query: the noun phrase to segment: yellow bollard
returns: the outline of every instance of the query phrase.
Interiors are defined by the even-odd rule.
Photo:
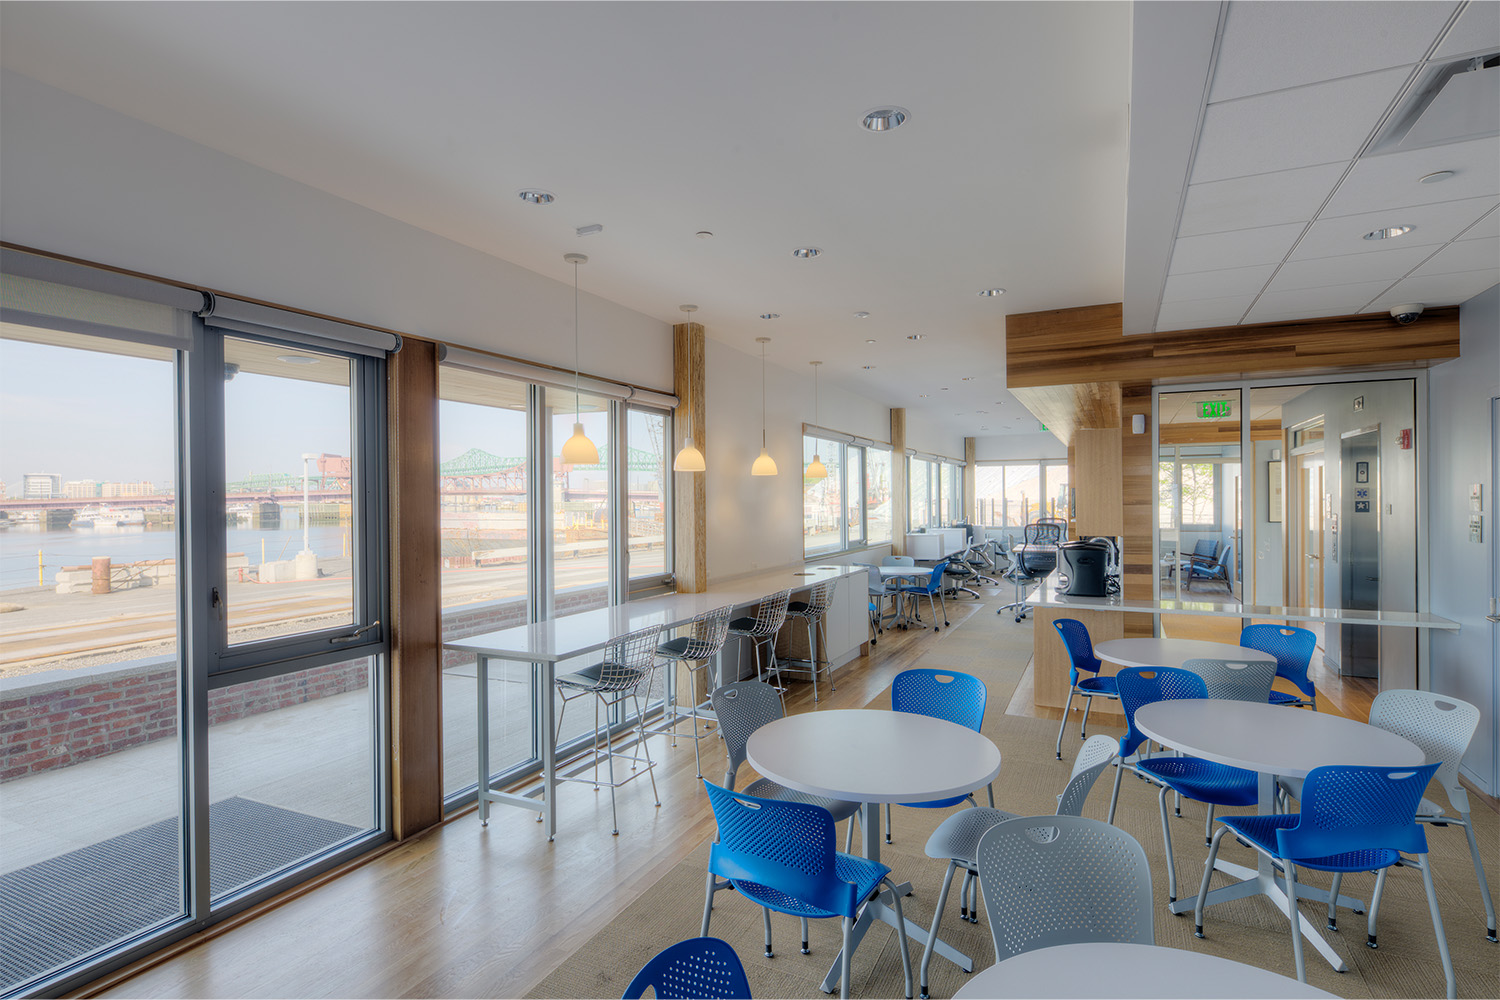
[[[38,587],[45,586],[44,575],[43,554],[43,550],[39,548],[37,555],[38,559],[37,563],[38,569]]]

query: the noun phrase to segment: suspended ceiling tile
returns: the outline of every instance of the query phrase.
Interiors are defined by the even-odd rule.
[[[1418,302],[1430,307],[1461,304],[1500,281],[1500,276],[1493,268],[1478,271],[1408,277],[1374,299],[1366,311],[1384,311],[1398,304]]]
[[[1263,321],[1256,318],[1261,312],[1280,314],[1290,312],[1298,312],[1310,315],[1315,311],[1328,315],[1352,314],[1359,311],[1367,302],[1390,286],[1390,281],[1375,280],[1343,285],[1293,289],[1278,289],[1276,281],[1259,299],[1246,321],[1251,323]]]
[[[1275,270],[1275,264],[1265,264],[1251,267],[1235,268],[1170,275],[1166,283],[1162,302],[1177,302],[1230,297],[1241,295],[1253,295],[1259,292]]]
[[[1314,217],[1347,167],[1347,160],[1338,162],[1190,185],[1184,205],[1178,236],[1191,236],[1293,222],[1306,222]]]
[[[1276,308],[1258,303],[1250,311],[1245,320],[1245,324],[1288,322],[1337,316],[1349,315],[1354,311],[1337,307],[1327,307],[1319,309],[1309,308]]]
[[[1387,206],[1411,206],[1500,194],[1500,139],[1492,137],[1418,150],[1361,158],[1341,185],[1323,213],[1328,216],[1341,216],[1377,210]],[[1439,171],[1454,171],[1453,177],[1431,183],[1420,183],[1419,178]]]
[[[1393,249],[1398,244],[1440,244],[1452,239],[1496,205],[1496,198],[1486,197],[1428,205],[1384,210],[1334,218],[1325,217],[1314,223],[1291,257],[1295,260],[1372,252],[1387,249],[1378,244],[1388,244]],[[1363,236],[1372,231],[1401,225],[1412,226],[1412,232],[1392,240],[1364,240]]]
[[[1330,257],[1293,260],[1281,266],[1270,291],[1285,291],[1331,285],[1350,284],[1365,281],[1393,281],[1403,277],[1437,251],[1440,245],[1393,246],[1383,251]]]
[[[1500,281],[1500,237],[1486,237],[1477,239],[1452,242],[1419,267],[1413,276],[1454,273],[1489,269],[1495,273]]]
[[[1408,76],[1411,67],[1402,67],[1210,105],[1205,114],[1190,182],[1194,184],[1344,160],[1352,160]]]
[[[1456,3],[1400,2],[1292,3],[1242,2],[1230,3],[1210,97],[1211,103],[1414,63],[1434,40],[1455,8]]]
[[[1254,298],[1253,293],[1222,298],[1163,303],[1160,310],[1156,328],[1158,332],[1207,327],[1236,325]]]
[[[1169,274],[1189,273],[1279,263],[1305,228],[1303,222],[1236,231],[1179,238],[1175,243]]]
[[[1465,241],[1500,236],[1500,211],[1495,211],[1480,220],[1472,227],[1459,236],[1459,241]]]
[[[1434,59],[1449,59],[1467,54],[1500,49],[1500,4],[1492,2],[1470,2],[1435,54]]]

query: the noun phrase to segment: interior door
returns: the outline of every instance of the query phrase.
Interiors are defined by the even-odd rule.
[[[1380,452],[1379,431],[1377,426],[1344,436],[1340,443],[1341,451],[1343,550],[1340,562],[1342,588],[1340,606],[1347,609],[1374,610],[1381,608],[1380,481]],[[1379,675],[1379,632],[1375,626],[1345,625],[1341,630],[1341,673],[1346,676],[1375,677]]]
[[[1295,567],[1295,594],[1305,607],[1323,607],[1323,557],[1324,523],[1322,502],[1324,465],[1323,455],[1320,451],[1295,456],[1296,505],[1294,509],[1297,523],[1288,534],[1291,550],[1289,564]]]

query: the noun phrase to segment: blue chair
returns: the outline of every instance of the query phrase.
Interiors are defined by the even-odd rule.
[[[935,669],[909,669],[897,675],[891,687],[892,710],[938,718],[980,732],[987,701],[987,688],[979,678],[961,672]],[[972,792],[962,795],[939,800],[902,804],[915,808],[946,808],[965,801],[973,802]],[[891,805],[886,803],[885,842],[891,843]],[[989,807],[994,807],[993,785],[988,788]]]
[[[1192,757],[1175,755],[1140,759],[1135,764],[1136,772],[1160,785],[1159,802],[1169,881],[1169,904],[1177,900],[1175,865],[1166,801],[1169,790],[1189,799],[1205,803],[1211,810],[1218,806],[1255,806],[1258,802],[1258,775],[1254,772]],[[1122,707],[1127,718],[1128,734],[1120,743],[1121,761],[1146,739],[1135,726],[1134,713],[1143,705],[1166,700],[1207,698],[1207,688],[1203,677],[1189,670],[1165,667],[1132,667],[1123,669],[1116,675]],[[1123,767],[1116,774],[1115,795],[1119,788]],[[1110,816],[1112,823],[1116,800],[1112,798]]]
[[[685,940],[668,946],[651,959],[635,976],[623,994],[623,1000],[635,1000],[642,997],[648,988],[653,988],[658,1000],[694,1000],[698,998],[725,998],[729,1000],[749,1000],[752,995],[742,963],[732,947],[720,939],[709,937],[700,937]]]
[[[1299,911],[1297,905],[1297,866],[1335,874],[1335,885],[1329,897],[1330,923],[1337,898],[1337,882],[1344,873],[1378,871],[1375,889],[1368,913],[1368,947],[1377,947],[1377,914],[1388,869],[1397,864],[1420,869],[1446,980],[1446,996],[1456,996],[1456,983],[1434,887],[1425,835],[1415,819],[1418,804],[1440,761],[1417,767],[1324,766],[1312,769],[1304,783],[1301,813],[1223,817],[1213,839],[1195,909],[1195,936],[1203,937],[1203,914],[1210,876],[1225,833],[1232,832],[1240,840],[1281,864],[1289,906],[1294,959],[1299,981],[1306,982]]]
[[[881,891],[882,885],[891,887],[908,1000],[912,992],[912,974],[899,895],[889,877],[889,867],[835,849],[835,827],[829,811],[819,806],[734,793],[704,780],[720,835],[710,854],[702,935],[707,938],[715,892],[731,887],[747,899],[762,907],[767,959],[773,957],[770,921],[770,910],[810,919],[841,917],[843,939],[841,997],[848,998],[851,932],[862,906]],[[805,929],[802,953],[809,953]]]
[[[1087,740],[1086,728],[1093,697],[1098,696],[1110,699],[1118,699],[1118,690],[1114,677],[1100,677],[1101,661],[1094,655],[1090,635],[1082,622],[1067,618],[1054,620],[1054,624],[1070,656],[1070,688],[1057,738],[1056,759],[1061,760],[1061,745],[1074,694],[1081,695],[1086,699],[1080,739]]]
[[[1271,624],[1257,624],[1244,627],[1239,639],[1239,646],[1256,649],[1275,656],[1277,663],[1276,676],[1289,680],[1302,692],[1302,698],[1286,692],[1271,690],[1270,704],[1313,707],[1316,711],[1316,689],[1308,675],[1311,657],[1316,647],[1317,637],[1312,631],[1304,628]]]
[[[937,622],[937,605],[934,600],[941,601],[943,609],[943,625],[950,625],[946,617],[946,604],[942,592],[944,574],[948,566],[948,560],[944,560],[935,566],[927,583],[923,585],[902,585],[898,591],[914,600],[923,595],[927,597],[934,622]],[[941,627],[934,624],[934,631],[938,631]]]
[[[1223,583],[1232,595],[1235,565],[1234,546],[1230,542],[1216,558],[1204,559],[1195,555],[1189,558],[1187,576],[1184,582],[1184,589],[1191,589],[1191,585],[1194,580],[1200,580]]]

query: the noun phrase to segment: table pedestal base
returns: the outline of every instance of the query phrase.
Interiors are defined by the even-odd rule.
[[[1290,922],[1291,916],[1289,901],[1275,867],[1269,858],[1257,851],[1258,864],[1255,870],[1216,858],[1215,869],[1240,880],[1234,884],[1211,889],[1205,898],[1205,907],[1260,894],[1273,901]],[[1339,972],[1348,971],[1345,963],[1317,930],[1312,920],[1304,919],[1299,922],[1304,938]],[[1259,777],[1260,810],[1266,810],[1266,804],[1275,801],[1276,784],[1274,776],[1262,773]],[[1329,896],[1328,890],[1298,882],[1298,899],[1327,903]],[[1170,903],[1170,911],[1175,914],[1191,913],[1195,910],[1197,898],[1195,894]],[[1363,901],[1340,894],[1337,904],[1361,914],[1365,909]]]
[[[906,917],[898,924],[892,890],[885,890],[866,904],[850,933],[850,948],[851,956],[875,920],[880,920],[897,929],[904,927],[909,946],[915,944],[925,948],[929,939],[929,930]],[[863,857],[878,862],[881,839],[882,807],[877,803],[864,803],[861,807],[860,825]],[[933,946],[935,952],[952,961],[966,972],[973,972],[973,960],[939,938]],[[842,969],[842,949],[836,956],[820,987],[824,993],[831,994],[839,989]],[[910,882],[897,883],[894,893],[904,896],[911,892]]]

